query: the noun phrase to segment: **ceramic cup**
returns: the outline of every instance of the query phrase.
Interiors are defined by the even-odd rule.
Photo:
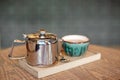
[[[65,52],[68,56],[75,57],[80,56],[86,52],[88,48],[89,42],[89,38],[83,35],[67,35],[63,37],[62,38],[62,42],[63,40],[62,46]]]

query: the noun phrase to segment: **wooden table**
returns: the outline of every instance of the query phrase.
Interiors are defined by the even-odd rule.
[[[100,60],[87,64],[81,66],[68,70],[52,75],[48,76],[49,77],[39,78],[41,79],[36,78],[23,69],[19,67],[18,62],[17,60],[9,60],[7,56],[10,50],[10,48],[6,49],[3,49],[0,53],[0,80],[120,80],[120,51],[118,50],[117,50],[110,48],[94,45],[90,45],[89,48],[89,50],[94,51],[100,52],[102,56],[101,60]],[[16,56],[23,55],[25,54],[26,50],[25,51],[25,46],[23,45],[21,46],[16,46],[13,54]]]

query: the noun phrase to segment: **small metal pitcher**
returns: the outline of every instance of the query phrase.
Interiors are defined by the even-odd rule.
[[[58,58],[58,40],[55,34],[46,32],[44,29],[42,29],[38,32],[33,34],[27,34],[29,35],[23,34],[25,40],[24,41],[18,40],[14,40],[11,51],[10,52],[8,56],[10,59],[21,59],[25,58],[28,64],[33,66],[37,66],[44,67],[53,65],[55,62],[56,64],[56,62]],[[25,43],[26,45],[27,52],[27,56],[23,57],[12,57],[13,50],[15,42],[16,43]]]

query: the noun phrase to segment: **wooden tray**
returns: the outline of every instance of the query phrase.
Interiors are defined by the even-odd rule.
[[[40,78],[48,76],[59,72],[73,68],[78,66],[92,62],[100,59],[101,57],[101,53],[96,53],[88,51],[85,53],[85,54],[79,57],[72,57],[66,56],[64,57],[70,60],[70,61],[66,63],[61,63],[63,62],[58,61],[58,63],[51,67],[43,68],[35,67],[28,65],[25,59],[19,60],[19,63],[20,67],[21,67],[27,71],[34,76],[38,78]]]

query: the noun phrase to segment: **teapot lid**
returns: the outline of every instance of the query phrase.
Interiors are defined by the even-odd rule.
[[[39,29],[41,30],[36,33],[28,34],[26,37],[30,39],[56,39],[57,38],[55,34],[47,32],[43,29]]]

